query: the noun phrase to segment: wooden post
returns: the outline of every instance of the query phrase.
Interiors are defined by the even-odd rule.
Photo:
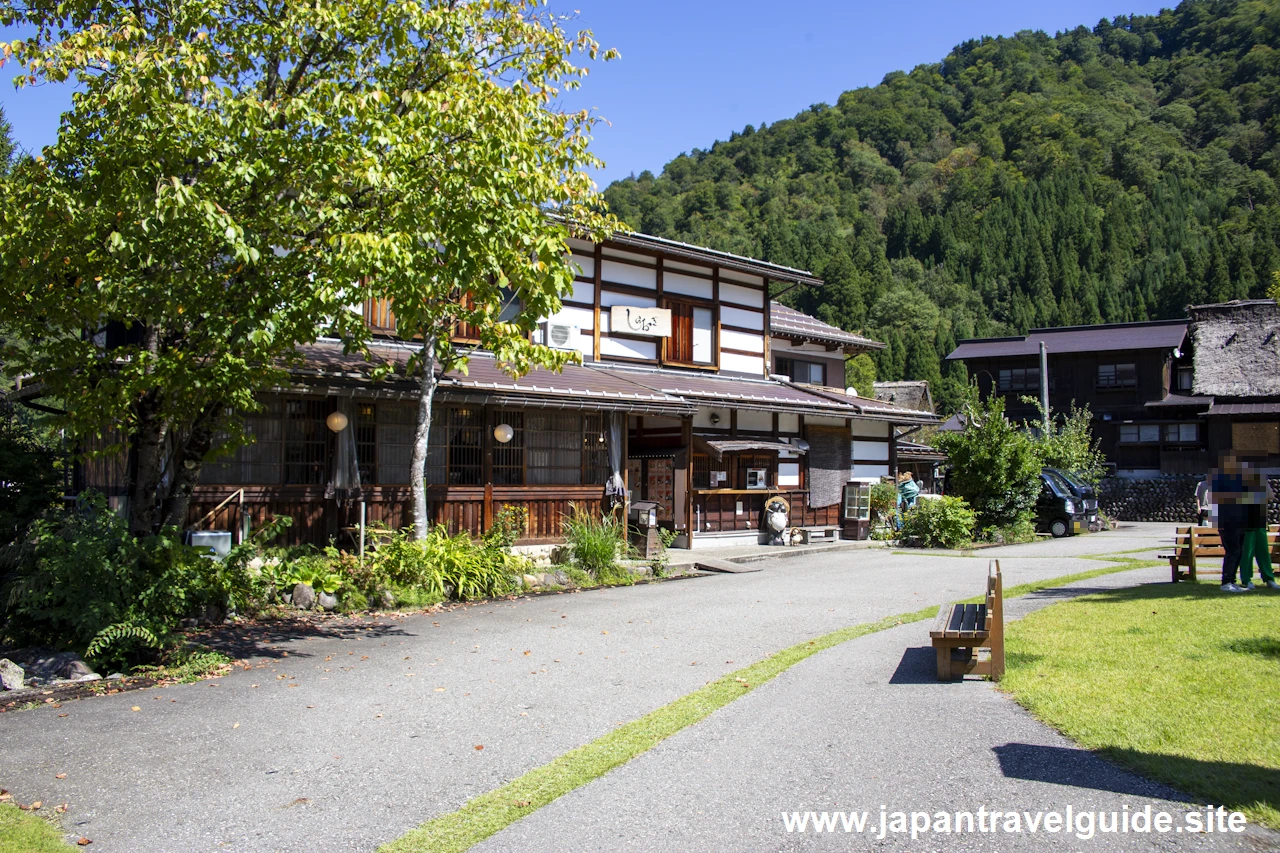
[[[763,348],[764,374],[767,378],[773,371],[771,361],[771,307],[770,284],[769,278],[765,276],[763,284],[763,308],[764,312],[763,319]]]
[[[601,326],[602,246],[597,243],[594,248],[594,296],[593,361],[600,361],[601,355],[600,343],[601,335]]]
[[[682,445],[685,449],[685,504],[686,538],[687,548],[692,549],[695,530],[695,525],[693,507],[693,447],[692,436],[693,418],[691,414],[682,419],[681,430]]]
[[[1196,549],[1197,544],[1196,537],[1197,526],[1191,525],[1188,529],[1188,556],[1189,578],[1193,584],[1197,580]],[[1177,573],[1175,568],[1175,579]]]

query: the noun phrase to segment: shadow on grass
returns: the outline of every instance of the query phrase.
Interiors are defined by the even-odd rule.
[[[1280,638],[1272,636],[1265,636],[1242,639],[1238,639],[1227,643],[1222,646],[1225,650],[1241,654],[1254,655],[1266,658],[1280,659]]]

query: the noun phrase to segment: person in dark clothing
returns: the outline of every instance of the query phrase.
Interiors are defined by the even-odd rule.
[[[1221,590],[1225,592],[1236,593],[1250,591],[1245,587],[1239,586],[1235,583],[1241,560],[1245,531],[1248,522],[1246,500],[1247,490],[1240,461],[1233,453],[1227,452],[1221,457],[1219,469],[1213,478],[1211,486],[1211,498],[1218,508],[1218,526],[1224,553]]]

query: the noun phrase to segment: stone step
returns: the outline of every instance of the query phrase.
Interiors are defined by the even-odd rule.
[[[762,571],[760,567],[751,565],[745,565],[708,557],[696,557],[693,562],[694,567],[699,570],[726,573],[745,573]]]

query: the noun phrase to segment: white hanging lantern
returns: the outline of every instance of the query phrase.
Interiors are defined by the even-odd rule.
[[[332,432],[337,433],[341,432],[348,426],[349,420],[347,416],[340,411],[334,411],[328,415],[325,422],[327,426]]]

